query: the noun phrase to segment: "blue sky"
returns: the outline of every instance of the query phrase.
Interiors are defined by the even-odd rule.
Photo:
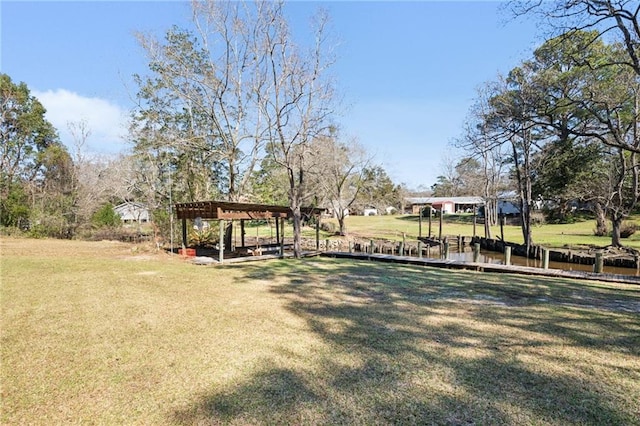
[[[458,156],[449,143],[461,135],[461,128],[478,86],[507,72],[529,56],[540,41],[534,23],[520,20],[515,22],[499,10],[500,3],[481,1],[346,2],[342,1],[320,2],[295,1],[287,4],[287,11],[295,28],[301,30],[318,6],[328,10],[332,18],[333,34],[339,41],[337,62],[332,72],[337,80],[344,103],[338,120],[347,136],[357,138],[375,157],[397,183],[405,183],[411,188],[431,186],[442,171],[444,161]],[[186,1],[64,1],[4,1],[0,2],[1,35],[0,70],[17,82],[25,82],[48,110],[47,117],[58,128],[63,142],[72,145],[66,123],[85,120],[92,132],[88,148],[95,153],[114,153],[129,150],[124,123],[136,91],[131,75],[146,72],[145,56],[132,35],[137,31],[161,35],[172,25],[188,27],[189,7]]]

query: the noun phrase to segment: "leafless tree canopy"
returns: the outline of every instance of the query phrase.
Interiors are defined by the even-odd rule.
[[[627,56],[619,61],[620,63],[630,67],[640,76],[640,25],[639,21],[640,3],[636,0],[524,0],[515,0],[507,3],[507,8],[514,16],[537,16],[545,23],[545,27],[550,31],[549,38],[564,35],[571,37],[573,33],[588,30],[596,30],[598,34],[594,36],[593,41],[601,37],[605,37],[612,41],[621,43]]]
[[[286,171],[289,203],[294,213],[294,250],[299,255],[300,206],[313,197],[306,176],[313,162],[310,144],[329,130],[333,108],[333,88],[326,72],[332,63],[327,37],[328,15],[322,11],[315,16],[313,45],[306,49],[294,43],[281,1],[225,2],[207,1],[192,1],[194,32],[172,28],[164,41],[141,35],[138,39],[149,55],[151,77],[138,79],[141,89],[139,94],[140,106],[134,115],[132,130],[141,161],[162,173],[171,173],[176,177],[186,178],[184,194],[192,200],[218,194],[235,201],[246,194],[248,180],[264,155],[270,156],[272,162]],[[187,187],[196,183],[200,186],[191,190]]]

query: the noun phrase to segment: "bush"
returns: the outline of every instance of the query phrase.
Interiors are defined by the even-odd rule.
[[[12,226],[0,226],[0,236],[15,237],[22,237],[26,234],[23,230],[18,227]]]
[[[633,222],[625,222],[621,225],[620,234],[621,238],[628,238],[636,232],[637,228],[637,224]]]
[[[337,232],[337,227],[335,223],[329,222],[321,222],[320,227],[321,230],[328,233],[333,234]]]
[[[570,224],[574,223],[579,219],[572,213],[574,212],[566,211],[564,212],[557,208],[550,208],[546,207],[542,209],[542,214],[544,222],[542,223],[555,224]]]
[[[91,220],[94,225],[99,228],[104,227],[116,227],[121,225],[121,218],[115,211],[112,204],[108,203],[101,207],[98,211],[94,213]]]
[[[101,228],[93,230],[90,235],[90,239],[94,241],[101,241],[105,240],[112,241],[129,241],[129,236],[127,231],[121,228],[107,227],[101,227]]]

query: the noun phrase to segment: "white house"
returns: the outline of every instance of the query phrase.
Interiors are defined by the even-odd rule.
[[[144,223],[149,222],[150,218],[149,211],[147,207],[140,203],[134,202],[126,202],[114,207],[114,211],[119,215],[123,223]]]
[[[419,214],[420,210],[425,207],[430,205],[433,208],[441,211],[445,214],[449,214],[467,210],[471,210],[485,204],[482,197],[410,197],[405,199],[413,214]]]
[[[367,207],[363,209],[363,215],[366,216],[374,216],[378,214],[378,212],[376,208],[372,207]]]

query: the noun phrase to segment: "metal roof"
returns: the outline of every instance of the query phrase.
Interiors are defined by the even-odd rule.
[[[484,205],[485,203],[482,197],[467,196],[469,197],[408,197],[404,199],[411,204],[441,204],[445,202],[450,202],[456,204],[461,204]]]

